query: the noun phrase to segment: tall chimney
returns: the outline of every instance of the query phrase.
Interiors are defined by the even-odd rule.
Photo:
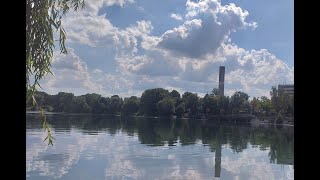
[[[220,96],[224,96],[224,82],[225,72],[225,68],[224,66],[220,66],[219,71],[219,94]]]

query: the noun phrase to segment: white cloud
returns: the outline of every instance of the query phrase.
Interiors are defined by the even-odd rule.
[[[222,156],[221,161],[221,166],[229,172],[234,176],[241,176],[251,180],[256,179],[266,180],[269,179],[277,179],[275,176],[276,173],[273,170],[273,166],[267,161],[262,161],[260,160],[268,156],[268,151],[260,151],[256,149],[249,148],[244,150],[238,155],[239,157],[235,159],[231,158],[227,156]],[[228,151],[230,151],[229,148]]]
[[[128,76],[117,74],[108,74],[104,72],[100,69],[96,69],[90,70],[85,62],[76,55],[73,49],[69,48],[68,50],[68,54],[61,54],[55,51],[52,63],[52,71],[54,75],[47,75],[41,84],[42,90],[50,94],[56,94],[59,92],[71,92],[77,95],[82,95],[88,93],[96,93],[100,94],[104,96],[109,96],[117,94],[123,97],[127,97],[133,95],[141,95],[141,90],[131,89],[134,85],[134,81],[130,80],[130,77]]]
[[[93,16],[97,14],[100,8],[104,7],[105,6],[118,6],[122,7],[126,4],[132,4],[136,2],[133,0],[92,0],[88,1],[85,1],[85,4],[84,9],[83,9],[76,13],[82,13],[86,15],[93,15]]]
[[[109,6],[116,5],[122,6],[127,3],[134,3],[134,0],[105,0],[107,1],[99,0],[94,0],[87,3],[83,9],[76,12],[70,12],[63,18],[62,23],[66,31],[68,37],[68,41],[86,45],[93,47],[105,47],[112,48],[117,37],[121,33],[118,28],[114,27],[108,19],[107,20],[106,14],[98,14],[99,10],[100,9],[105,6]],[[150,22],[140,21],[142,22],[138,22],[138,26],[136,33],[146,33],[144,32],[152,29]],[[131,29],[129,27],[128,31]]]
[[[181,70],[179,66],[176,66],[176,62],[174,58],[167,56],[165,52],[157,50],[148,50],[145,55],[137,56],[126,57],[122,56],[123,57],[117,57],[117,60],[121,69],[125,72],[134,73],[139,75],[160,76],[172,76],[177,75],[177,73]]]
[[[93,72],[95,74],[100,74],[104,72],[100,69],[94,69]]]
[[[150,21],[137,21],[136,24],[129,27],[124,30],[118,30],[115,34],[113,38],[114,42],[114,44],[116,47],[117,52],[117,56],[126,56],[130,55],[131,56],[138,51],[138,38],[142,38],[143,39],[144,47],[148,48],[149,47],[153,44],[154,44],[154,39],[151,37],[146,36],[150,33],[153,28]]]
[[[68,89],[72,92],[83,92],[87,91],[94,92],[109,96],[115,94],[126,96],[136,95],[140,95],[145,89],[157,87],[176,89],[181,93],[188,91],[202,93],[210,92],[213,88],[218,87],[218,68],[221,64],[226,66],[226,72],[225,83],[226,95],[232,95],[236,89],[246,92],[251,96],[259,96],[263,95],[268,96],[271,86],[276,85],[285,80],[289,83],[293,82],[293,68],[291,69],[282,61],[264,49],[257,51],[255,50],[247,51],[234,45],[228,44],[218,49],[217,53],[213,56],[209,56],[205,59],[200,61],[194,61],[187,58],[180,60],[176,58],[162,54],[157,51],[148,51],[147,55],[118,59],[118,61],[122,74],[108,74],[99,69],[88,70],[87,65],[70,49],[68,55],[57,55],[52,63],[55,76],[47,79],[49,80],[44,84],[45,89],[57,92]]]
[[[171,13],[170,17],[176,20],[181,21],[183,20],[182,16],[178,14]]]
[[[107,179],[139,179],[142,175],[139,169],[135,168],[131,162],[132,161],[126,160],[120,160],[120,159],[118,160],[113,162],[111,168],[107,169],[105,173],[106,180]]]
[[[231,32],[248,27],[256,28],[257,24],[255,23],[249,23],[245,21],[246,17],[250,14],[246,11],[244,11],[239,7],[237,7],[232,3],[228,5],[221,5],[221,2],[216,0],[211,1],[207,0],[199,1],[198,3],[188,0],[186,4],[187,13],[185,16],[187,19],[184,24],[176,28],[169,30],[162,35],[162,39],[159,43],[159,47],[166,49],[175,55],[191,57],[192,58],[200,58],[208,54],[213,54],[229,36]]]
[[[77,94],[85,91],[89,91],[98,93],[102,93],[102,86],[96,83],[91,79],[91,75],[89,74],[88,69],[86,63],[77,56],[72,48],[68,48],[68,54],[61,54],[55,51],[52,63],[52,71],[55,76],[48,75],[43,85],[44,90],[48,91],[51,93],[57,93],[62,91],[67,92],[73,92]]]
[[[293,68],[289,68],[285,63],[266,50],[262,49],[258,51],[255,50],[247,51],[234,45],[228,44],[223,44],[218,50],[216,54],[202,61],[194,63],[189,61],[188,67],[181,77],[183,79],[201,82],[213,82],[217,88],[218,74],[218,69],[220,65],[224,65],[226,67],[225,84],[225,88],[237,90],[243,89],[242,90],[248,93],[252,96],[257,96],[266,95],[268,96],[271,86],[278,84],[286,79],[287,83],[293,83]]]
[[[57,143],[51,147],[41,141],[46,137],[40,137],[46,134],[40,131],[36,131],[32,133],[28,133],[27,138],[26,160],[27,172],[26,170],[27,175],[31,172],[35,172],[42,176],[46,176],[56,178],[60,178],[69,172],[73,165],[77,164],[80,157],[80,153],[85,150],[89,147],[94,147],[90,144],[96,143],[95,138],[90,136],[90,141],[83,141],[79,139],[76,133],[71,133],[71,136],[63,138],[59,137],[59,140],[69,140],[69,144],[67,145],[61,143]],[[53,131],[54,134],[54,128]]]
[[[83,15],[81,16],[86,15],[93,16],[97,15],[97,14],[99,10],[104,4],[104,0],[90,0],[90,2],[85,2],[85,4],[84,8],[77,11],[76,14],[79,15]],[[72,10],[71,12],[68,12],[68,16],[70,14],[73,14]]]
[[[180,167],[178,164],[177,166],[172,168],[173,170],[174,168],[174,171],[167,175],[164,175],[164,177],[160,179],[178,179],[195,180],[199,180],[204,178],[200,176],[202,175],[197,171],[193,169],[189,169],[184,172],[181,172]]]
[[[154,83],[166,87],[173,87],[187,91],[191,91],[201,93],[210,92],[213,88],[218,87],[218,72],[220,64],[226,67],[225,83],[226,95],[232,95],[237,89],[245,92],[252,96],[269,96],[269,91],[272,85],[277,85],[285,80],[288,83],[293,83],[293,68],[289,68],[284,62],[276,57],[265,49],[248,51],[235,45],[227,44],[222,44],[215,54],[204,57],[201,61],[194,61],[193,59],[189,58],[180,59],[179,57],[168,56],[165,52],[158,50],[148,51],[146,55],[140,56],[135,56],[119,60],[119,64],[122,70],[139,75],[144,75],[152,77],[158,83]],[[192,88],[188,89],[186,84],[189,84]]]
[[[144,21],[137,21],[137,25],[136,26],[132,26],[128,28],[126,28],[126,31],[136,37],[141,36],[143,36],[145,34],[149,34],[153,28],[153,26],[152,26],[150,21],[146,21],[142,20]]]
[[[93,47],[102,46],[107,46],[112,47],[113,41],[113,37],[117,29],[106,19],[104,15],[88,16],[84,16],[76,14],[72,14],[63,19],[63,24],[67,34],[68,40],[68,41],[88,45]]]
[[[156,46],[161,39],[160,37],[154,36],[145,35],[143,36],[142,37],[141,47],[146,50],[154,49],[155,46],[156,48]]]
[[[86,63],[76,55],[74,49],[68,48],[68,54],[61,54],[55,51],[52,63],[52,71],[55,76],[48,75],[42,84],[42,90],[51,94],[56,94],[59,92],[71,92],[77,95],[82,95],[88,93],[96,93],[100,94],[104,96],[109,96],[117,94],[125,97],[133,95],[138,95],[142,91],[137,91],[133,89],[134,83],[129,76],[118,74],[109,74],[104,72],[100,69],[94,69],[92,70],[88,68]]]
[[[192,2],[194,1],[187,0],[186,5],[187,12],[186,17],[188,18],[192,18],[196,16],[201,13],[205,13],[207,12],[212,14],[216,13],[221,6],[221,2],[217,0],[201,0],[197,2]]]
[[[124,5],[128,3],[131,4],[135,2],[134,0],[107,0],[105,1],[107,6],[111,6],[116,5],[123,7]]]

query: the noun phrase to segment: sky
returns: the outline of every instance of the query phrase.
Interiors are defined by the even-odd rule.
[[[174,89],[181,93],[188,92],[198,93],[201,97],[218,87],[218,76],[219,66],[225,66],[225,95],[230,96],[236,91],[243,91],[251,97],[269,96],[270,88],[282,83],[292,84],[294,80],[294,29],[293,0],[164,0],[160,1],[152,0],[86,0],[84,9],[74,12],[70,11],[62,20],[62,24],[67,34],[67,42],[68,54],[60,54],[59,49],[55,50],[52,62],[52,71],[55,76],[49,75],[42,81],[42,90],[50,94],[56,94],[60,92],[69,92],[79,95],[90,93],[97,93],[106,97],[117,94],[122,97],[141,96],[144,90],[152,88],[164,88],[170,91]]]

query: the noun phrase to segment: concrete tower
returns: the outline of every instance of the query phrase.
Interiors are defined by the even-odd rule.
[[[221,96],[224,96],[224,86],[225,72],[225,68],[224,66],[220,66],[219,71],[219,89],[218,87],[219,91],[219,95]]]

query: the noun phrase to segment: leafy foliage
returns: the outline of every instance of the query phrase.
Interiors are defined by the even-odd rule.
[[[45,77],[48,73],[52,74],[51,69],[51,62],[53,55],[53,50],[55,46],[54,32],[58,32],[59,36],[59,45],[61,53],[68,53],[65,44],[66,38],[66,34],[61,22],[62,17],[67,13],[70,8],[76,11],[77,10],[84,7],[84,0],[26,0],[26,85],[27,101],[31,101],[34,108],[42,109],[42,102],[37,103],[34,94],[38,87],[41,87],[39,81]],[[49,139],[49,144],[52,144],[52,139],[49,126],[45,120],[45,115],[41,114],[44,120],[44,127],[48,134],[45,140]]]
[[[231,104],[233,113],[239,113],[244,107],[245,109],[245,104],[246,106],[249,98],[249,96],[245,93],[240,91],[236,91],[231,97]]]
[[[43,141],[49,140],[48,141],[48,145],[50,145],[50,143],[53,147],[53,139],[56,139],[52,136],[50,126],[47,122],[46,119],[46,115],[45,117],[44,112],[45,111],[41,110],[41,116],[39,117],[42,117],[44,121],[43,122],[42,128],[46,131],[47,131],[47,136]]]
[[[51,62],[55,45],[54,32],[58,32],[59,36],[59,45],[61,53],[68,53],[65,44],[66,38],[66,34],[61,22],[62,17],[68,12],[71,7],[74,11],[84,7],[84,0],[26,0],[26,87],[28,98],[31,98],[38,85],[40,87],[39,81],[49,73],[53,74],[50,70],[51,66]],[[32,83],[30,79],[31,75],[34,78]]]
[[[192,114],[196,114],[198,112],[198,108],[200,104],[198,95],[190,92],[185,92],[182,96],[182,98],[185,104],[185,108],[190,115]]]
[[[186,104],[182,103],[178,106],[177,105],[176,111],[175,109],[177,117],[179,117],[179,118],[183,117],[183,116],[185,112],[185,105]]]
[[[175,114],[175,100],[171,97],[167,97],[157,103],[157,108],[159,115],[165,116],[169,116]]]
[[[178,91],[174,90],[172,90],[169,94],[170,97],[174,98],[178,98],[179,100],[180,97],[180,93]]]
[[[131,115],[138,112],[138,111],[140,107],[140,102],[139,98],[135,96],[131,96],[130,98],[125,98],[124,103],[122,110],[122,113],[125,115]]]
[[[117,95],[115,95],[111,97],[110,100],[110,101],[107,107],[108,107],[109,112],[112,114],[120,114],[122,108],[123,102],[122,98],[121,98]]]
[[[245,93],[237,90],[231,97],[207,94],[202,98],[195,93],[185,92],[182,97],[178,96],[178,92],[173,91],[169,93],[169,91],[161,88],[157,88],[155,89],[149,89],[143,92],[141,98],[134,96],[124,99],[116,95],[109,97],[102,97],[101,95],[93,93],[79,96],[75,96],[71,93],[61,92],[55,95],[50,95],[43,92],[37,92],[35,95],[37,101],[44,107],[46,111],[76,113],[108,114],[125,115],[169,116],[186,117],[200,117],[210,115],[235,115],[243,113],[251,113],[258,116],[288,117],[292,117],[294,110],[293,97],[284,94],[271,97],[271,100],[264,96],[256,98],[255,97],[249,102],[249,96]],[[278,110],[276,108],[273,102],[277,102]],[[28,102],[27,103],[27,107],[33,106]]]
[[[164,98],[169,95],[169,91],[162,88],[156,88],[152,89],[149,89],[143,92],[143,93],[141,97],[141,111],[146,115],[153,116],[157,115],[157,103]]]

